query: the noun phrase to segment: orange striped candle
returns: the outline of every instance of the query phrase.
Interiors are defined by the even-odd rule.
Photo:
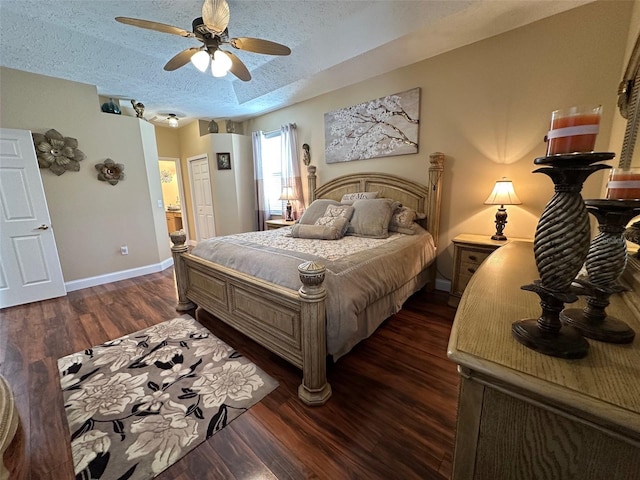
[[[607,199],[640,199],[640,167],[627,170],[619,169],[612,169],[607,186]]]

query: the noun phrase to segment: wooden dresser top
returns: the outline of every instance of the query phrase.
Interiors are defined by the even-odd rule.
[[[613,295],[607,313],[625,321],[637,332],[633,344],[617,345],[589,340],[589,353],[584,359],[568,360],[540,354],[522,345],[511,337],[511,324],[515,321],[528,318],[537,318],[541,312],[538,296],[532,292],[521,290],[520,286],[528,284],[539,278],[535,263],[532,243],[515,241],[496,250],[481,266],[471,280],[460,302],[449,342],[448,356],[471,375],[479,375],[532,394],[536,398],[549,403],[566,412],[577,411],[577,415],[594,422],[621,428],[640,441],[640,318],[619,295]],[[568,308],[582,308],[585,302],[582,298]],[[637,296],[637,291],[626,294]]]

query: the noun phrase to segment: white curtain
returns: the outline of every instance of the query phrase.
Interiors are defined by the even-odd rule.
[[[264,181],[262,163],[262,140],[264,135],[262,131],[257,131],[252,133],[253,153],[254,160],[255,198],[255,219],[257,230],[266,230],[266,221],[269,217],[269,200],[265,197],[264,190]]]
[[[298,154],[298,145],[296,125],[289,123],[281,126],[281,158],[282,164],[281,168],[283,187],[292,187],[295,200],[291,200],[292,208],[292,215],[294,219],[299,219],[304,210],[304,201]]]

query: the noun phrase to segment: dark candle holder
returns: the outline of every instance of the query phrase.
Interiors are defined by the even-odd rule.
[[[540,279],[520,288],[539,294],[542,313],[539,318],[518,320],[512,324],[512,334],[515,339],[529,348],[544,354],[564,358],[583,358],[588,352],[589,344],[576,328],[561,324],[560,315],[565,303],[575,302],[579,297],[569,289],[584,262],[590,246],[590,228],[588,214],[580,192],[585,180],[594,172],[612,167],[608,165],[594,163],[614,158],[615,154],[608,152],[595,152],[554,155],[535,159],[534,164],[545,166],[533,172],[548,174],[555,186],[555,194],[546,206],[537,225],[534,241],[534,255]]]
[[[598,220],[600,233],[591,241],[585,264],[588,276],[586,280],[576,280],[580,286],[573,291],[580,295],[587,295],[587,306],[583,309],[567,309],[560,313],[560,320],[565,324],[577,328],[585,337],[600,341],[612,343],[631,343],[635,336],[635,332],[627,323],[615,317],[607,315],[605,310],[609,303],[610,295],[626,290],[617,281],[624,271],[627,261],[627,247],[623,236],[626,225],[630,220],[640,213],[640,200],[595,199],[585,201],[587,211]]]

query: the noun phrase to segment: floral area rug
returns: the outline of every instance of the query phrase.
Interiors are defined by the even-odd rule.
[[[71,434],[71,445],[76,479],[101,479],[105,480],[148,479],[156,476],[202,442],[213,435],[277,387],[277,382],[212,334],[188,314],[59,359],[58,364],[66,414]]]

